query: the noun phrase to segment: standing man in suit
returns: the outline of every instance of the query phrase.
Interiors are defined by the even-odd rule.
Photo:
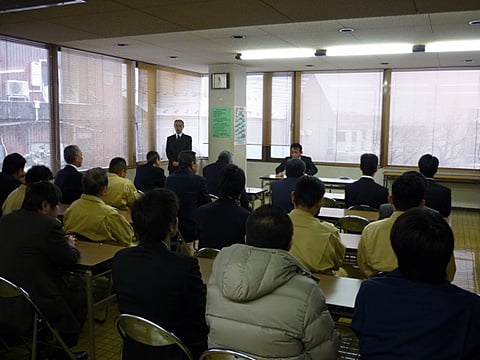
[[[68,164],[56,174],[54,182],[60,189],[62,193],[62,198],[61,203],[66,204],[70,204],[76,200],[79,199],[83,191],[82,184],[82,179],[83,175],[77,169],[82,165],[83,159],[83,153],[77,145],[70,145],[64,148],[64,160]]]
[[[292,200],[292,193],[299,178],[305,174],[305,163],[301,159],[295,158],[291,158],[286,163],[286,178],[281,180],[271,182],[272,200],[272,204],[278,206],[282,208],[287,212],[293,211],[294,206]]]
[[[3,161],[2,167],[2,171],[0,174],[0,208],[5,200],[13,190],[17,188],[25,182],[25,173],[24,169],[26,161],[24,157],[17,153],[13,153],[6,156]],[[0,210],[0,216],[1,214],[1,208]]]
[[[449,217],[451,210],[451,189],[437,183],[433,178],[437,171],[438,170],[439,162],[438,158],[430,154],[424,154],[418,161],[419,172],[426,177],[426,185],[424,198],[426,207],[427,206],[438,211],[442,217]]]
[[[196,225],[196,212],[197,208],[210,202],[210,197],[208,193],[205,179],[202,176],[196,175],[197,168],[195,152],[191,151],[181,151],[178,157],[179,169],[167,177],[165,184],[165,188],[173,191],[179,199],[180,204],[178,216],[179,222],[179,230],[186,243],[190,243],[198,239]]]
[[[197,258],[177,253],[169,250],[170,242],[177,232],[177,218],[179,203],[174,193],[165,189],[156,189],[146,193],[133,204],[132,211],[133,226],[140,242],[138,246],[121,250],[115,255],[112,268],[113,288],[118,297],[119,313],[127,313],[143,317],[159,325],[178,336],[189,349],[196,360],[207,347],[207,339],[208,329],[205,318],[206,290],[202,280]],[[178,346],[153,347],[144,345],[127,338],[124,343],[123,359],[182,359]]]
[[[141,165],[137,167],[134,182],[135,187],[139,190],[143,192],[156,188],[163,188],[164,186],[166,177],[165,176],[164,171],[161,167],[161,161],[159,153],[156,151],[149,151],[146,156],[147,160],[147,164]]]
[[[292,143],[290,147],[291,156],[284,158],[280,165],[275,169],[276,175],[281,176],[285,170],[286,163],[289,159],[294,158],[298,158],[302,160],[305,164],[306,169],[305,173],[308,175],[315,175],[318,170],[316,166],[313,163],[310,157],[302,155],[303,153],[302,149],[302,145],[298,143]]]
[[[363,174],[360,179],[351,184],[347,184],[345,188],[345,202],[347,208],[354,205],[368,205],[376,209],[379,209],[381,204],[388,203],[388,189],[376,183],[373,177],[378,168],[378,157],[374,154],[366,153],[361,155],[360,162],[360,168]]]
[[[184,125],[184,121],[180,119],[176,119],[174,123],[175,134],[168,137],[166,145],[166,152],[169,162],[168,167],[169,173],[172,173],[178,169],[180,165],[179,166],[178,156],[181,151],[192,151],[192,137],[183,133]]]

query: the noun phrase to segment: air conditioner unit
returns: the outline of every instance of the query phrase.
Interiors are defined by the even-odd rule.
[[[11,80],[7,80],[7,96],[10,97],[20,97],[29,98],[29,85],[27,81]]]

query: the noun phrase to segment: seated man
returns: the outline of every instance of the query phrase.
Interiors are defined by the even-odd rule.
[[[159,325],[178,336],[186,345],[196,360],[207,347],[207,338],[208,330],[205,319],[205,309],[206,295],[205,286],[202,282],[197,258],[180,254],[169,250],[170,240],[177,233],[178,200],[173,192],[163,189],[156,189],[146,193],[134,203],[132,209],[133,225],[140,241],[138,246],[121,250],[114,257],[112,273],[113,279],[113,290],[117,294],[120,313],[127,313],[143,317]],[[177,346],[154,348],[126,339],[124,344],[123,359],[182,359]]]
[[[294,208],[289,215],[292,221],[294,229],[293,238],[293,242],[290,253],[303,263],[310,271],[334,275],[346,275],[346,271],[340,271],[346,249],[344,245],[341,241],[338,229],[332,224],[321,220],[315,217],[318,213],[320,209],[325,190],[324,184],[318,178],[311,176],[304,176],[298,180],[292,195],[292,200],[294,204]]]
[[[433,178],[438,169],[439,162],[438,158],[429,154],[425,154],[418,161],[419,172],[426,177],[426,186],[424,200],[425,198],[425,205],[438,211],[444,217],[449,217],[451,210],[451,189],[436,182]]]
[[[374,154],[365,153],[361,155],[360,162],[360,168],[363,175],[356,182],[345,185],[345,203],[347,208],[354,205],[368,205],[378,210],[381,204],[388,203],[388,189],[376,183],[373,177],[378,168],[378,157]]]
[[[140,195],[132,182],[126,178],[127,166],[125,159],[117,157],[111,160],[109,165],[108,180],[108,186],[105,199],[105,203],[118,209],[119,213],[125,217],[129,223],[131,221],[131,217],[130,208],[132,204]]]
[[[169,189],[176,193],[180,203],[179,214],[179,230],[186,243],[191,243],[198,238],[197,230],[195,221],[197,208],[210,202],[210,198],[207,190],[206,183],[204,178],[196,174],[197,168],[195,152],[191,151],[183,151],[178,155],[179,169],[170,174],[166,179],[165,188]]]
[[[292,158],[287,161],[285,166],[286,170],[286,178],[271,183],[271,198],[272,204],[283,208],[286,212],[290,212],[293,208],[292,197],[292,192],[295,188],[295,186],[300,177],[302,177],[305,173],[305,163],[301,160],[296,158]]]
[[[397,260],[389,241],[389,236],[394,222],[403,212],[412,208],[423,207],[425,203],[423,199],[425,187],[423,176],[417,172],[413,171],[408,171],[401,175],[392,185],[392,194],[389,198],[389,202],[393,204],[394,212],[390,217],[370,223],[364,229],[362,233],[358,248],[357,260],[360,270],[364,276],[368,278],[376,275],[381,272],[388,272],[392,271],[398,267]],[[455,274],[455,262],[453,256],[447,270],[447,277],[450,282]]]
[[[398,268],[385,276],[373,278],[363,282],[356,298],[352,327],[359,337],[360,345],[360,353],[363,359],[477,359],[480,353],[480,297],[447,282],[447,267],[453,255],[454,245],[454,236],[448,224],[439,216],[417,208],[408,211],[398,217],[393,225],[390,237],[391,245],[398,260]]]
[[[24,201],[21,209],[0,218],[0,276],[4,277],[26,290],[52,325],[57,330],[68,347],[76,346],[86,315],[86,301],[85,292],[80,289],[68,286],[63,277],[75,266],[81,254],[76,248],[76,240],[72,237],[66,237],[61,224],[56,218],[58,214],[58,206],[61,196],[59,188],[47,181],[30,184],[26,192]],[[31,315],[18,310],[13,305],[0,314],[2,321],[8,319],[10,313],[17,326],[21,326],[23,320],[31,324],[32,319]],[[87,354],[84,352],[75,354],[77,359],[87,359]],[[66,359],[67,354],[55,354],[59,358]]]
[[[268,204],[255,210],[246,221],[246,245],[236,244],[222,249],[215,259],[207,290],[207,321],[210,327],[209,340],[209,347],[234,349],[249,354],[257,359],[336,359],[339,341],[335,326],[326,306],[324,295],[316,281],[308,277],[308,271],[292,256],[288,252],[292,240],[293,228],[292,223],[283,209]]]
[[[11,192],[25,182],[25,173],[24,169],[26,162],[24,157],[17,153],[13,153],[8,155],[3,159],[2,170],[0,174],[0,207],[2,206],[5,200]]]
[[[221,249],[236,243],[244,243],[245,237],[245,224],[250,212],[238,205],[239,198],[245,187],[245,173],[237,165],[229,164],[220,172],[219,181],[219,200],[202,206],[197,209],[197,216],[196,220],[199,243],[199,249],[207,247]]]
[[[292,158],[297,158],[302,160],[305,164],[306,169],[305,173],[308,175],[313,175],[317,173],[318,169],[313,163],[310,157],[302,155],[302,148],[301,144],[297,143],[292,143],[290,147],[291,156],[284,158],[279,166],[275,170],[276,175],[283,175],[286,165],[287,161]]]
[[[4,202],[2,206],[2,211],[3,215],[9,214],[15,210],[20,209],[24,200],[27,187],[27,185],[40,181],[48,181],[53,180],[53,175],[50,169],[43,165],[33,165],[27,172],[25,176],[25,184],[22,184],[10,193],[6,200]]]
[[[59,187],[62,192],[62,198],[61,203],[66,204],[70,204],[81,196],[83,190],[82,185],[82,174],[76,169],[82,166],[83,158],[82,150],[76,145],[70,145],[64,148],[64,159],[66,163],[65,167],[56,173],[54,183]]]
[[[134,184],[137,189],[143,192],[156,188],[163,188],[165,181],[165,176],[164,171],[161,167],[161,161],[159,153],[156,151],[149,151],[146,156],[147,160],[147,164],[141,165],[136,168],[136,174],[134,180]]]
[[[106,205],[104,201],[108,186],[108,180],[107,173],[104,169],[98,168],[93,168],[85,172],[82,180],[84,191],[80,198],[70,205],[64,214],[64,220],[65,231],[69,233],[75,233],[92,241],[103,242],[109,242],[115,245],[130,246],[134,238],[133,229],[126,219],[121,215],[112,206]]]

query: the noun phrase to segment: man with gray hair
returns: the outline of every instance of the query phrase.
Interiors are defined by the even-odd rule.
[[[64,148],[64,159],[66,163],[65,167],[56,174],[54,182],[60,189],[62,193],[62,198],[61,203],[66,204],[70,204],[79,198],[83,192],[82,185],[82,174],[76,169],[82,166],[83,158],[82,150],[76,145],[70,145]]]

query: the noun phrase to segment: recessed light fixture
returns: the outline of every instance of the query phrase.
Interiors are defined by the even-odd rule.
[[[353,28],[343,27],[337,30],[341,33],[348,33],[353,32],[356,30]]]
[[[480,20],[472,20],[467,23],[470,25],[480,25]]]
[[[465,58],[464,63],[472,63],[473,61],[473,59],[466,59]]]
[[[311,64],[307,64],[307,65],[304,66],[306,67],[312,67],[315,65]]]
[[[178,56],[172,55],[168,57],[171,59],[175,59],[179,57]]]
[[[242,40],[246,38],[246,36],[242,35],[233,35],[232,38],[238,40]]]
[[[381,62],[380,65],[389,65],[389,62]]]
[[[116,46],[121,47],[125,47],[129,45],[126,43],[117,43]]]

